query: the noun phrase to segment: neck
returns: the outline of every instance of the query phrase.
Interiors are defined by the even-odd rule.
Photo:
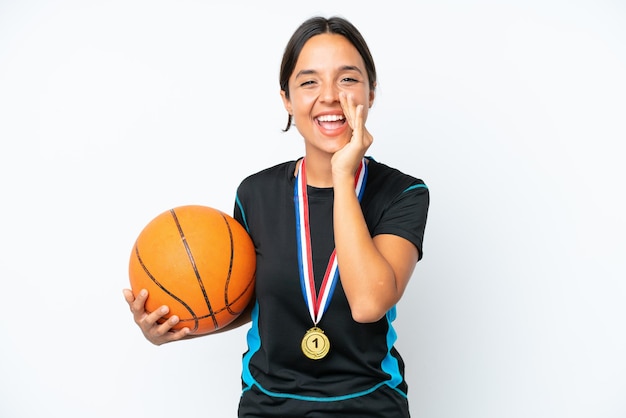
[[[325,159],[319,158],[314,158],[309,155],[305,155],[306,163],[306,173],[307,185],[320,188],[326,188],[333,187],[332,171],[331,169],[330,158]]]

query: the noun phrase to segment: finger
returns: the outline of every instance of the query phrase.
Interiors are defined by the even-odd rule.
[[[347,95],[348,108],[350,109],[351,126],[353,130],[357,129],[358,127],[357,112],[357,107],[354,100],[354,96],[352,95]]]
[[[135,299],[133,292],[129,289],[123,289],[123,294],[126,301],[129,305],[130,306],[131,306]]]
[[[150,333],[155,336],[159,337],[164,335],[171,331],[174,326],[179,323],[179,319],[177,315],[172,315],[171,317],[163,319],[162,323],[158,323],[159,321],[152,323],[145,320],[146,324],[150,324]]]
[[[341,108],[348,123],[350,124],[350,118],[349,111],[347,107],[346,94],[340,91],[339,95],[339,99]]]
[[[143,315],[145,314],[145,301],[147,298],[147,292],[145,289],[140,291],[139,295],[136,298],[132,290],[128,289],[123,289],[124,297],[129,306],[130,310],[133,314],[136,321]]]
[[[146,289],[142,289],[134,299],[135,300],[131,300],[131,297],[133,297],[132,290],[129,295],[128,292],[124,292],[127,302],[129,302],[130,310],[134,315],[137,320],[139,318],[145,314],[145,303],[148,297],[148,292]]]
[[[185,337],[190,334],[190,332],[189,328],[185,327],[185,328],[179,330],[171,331],[162,336],[161,339],[164,342],[170,342],[179,340]]]
[[[169,312],[169,306],[164,305],[159,308],[151,312],[144,316],[141,320],[141,325],[147,329],[155,327],[160,321],[167,325],[167,322],[165,317]],[[177,318],[174,324],[170,324],[170,328],[178,322]]]
[[[190,334],[190,329],[186,327],[185,327],[171,334],[170,341],[178,340],[183,338]]]
[[[339,96],[340,100],[340,104],[342,108],[344,115],[345,116],[348,123],[351,128],[354,129],[354,120],[352,106],[351,108],[350,103],[351,95],[349,98],[346,93],[342,92],[341,92]]]
[[[364,126],[364,118],[363,114],[364,106],[359,104],[356,108],[355,115],[356,113],[355,120],[355,125],[354,129],[356,137],[361,139],[364,143],[364,135],[362,135],[362,133]]]
[[[186,327],[179,330],[169,330],[160,336],[153,339],[153,342],[158,345],[179,340],[189,335],[190,333],[190,329]]]
[[[180,322],[178,316],[174,315],[161,324],[157,325],[151,327],[149,331],[150,340],[158,344],[178,340],[186,336],[190,333],[190,329],[186,327],[176,330],[172,328]]]

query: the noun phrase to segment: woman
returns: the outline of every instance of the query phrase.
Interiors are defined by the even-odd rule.
[[[238,188],[234,216],[248,230],[257,251],[256,294],[250,316],[243,316],[233,327],[252,319],[247,338],[249,348],[243,357],[243,391],[239,407],[239,417],[369,417],[409,417],[403,359],[393,346],[396,336],[391,324],[395,317],[395,309],[422,254],[422,242],[429,202],[428,190],[423,182],[364,156],[374,139],[364,125],[375,97],[376,69],[369,50],[359,31],[346,19],[314,17],[306,21],[295,31],[286,47],[280,71],[281,96],[289,116],[286,131],[294,124],[304,139],[305,157],[263,170],[245,179]],[[168,310],[146,314],[143,307],[148,294],[142,291],[136,300],[128,289],[125,294],[136,321],[148,339],[156,344],[183,339],[189,330],[171,331],[178,318],[173,317],[163,324],[157,322]]]

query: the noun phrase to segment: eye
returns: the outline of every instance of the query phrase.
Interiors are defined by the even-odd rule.
[[[300,85],[300,87],[306,87],[314,85],[316,82],[313,80],[309,80],[302,82]]]
[[[348,84],[352,84],[360,82],[358,81],[360,80],[350,77],[345,77],[341,79],[341,83]]]

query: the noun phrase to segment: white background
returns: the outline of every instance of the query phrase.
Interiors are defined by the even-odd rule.
[[[206,1],[18,1],[0,0],[0,417],[235,417],[240,389],[240,357],[245,348],[245,330],[158,347],[149,345],[133,322],[120,290],[128,286],[127,267],[133,241],[146,222],[170,207],[193,203],[213,206],[231,214],[237,185],[247,174],[303,154],[302,140],[295,132],[281,133],[287,118],[279,97],[278,70],[284,46],[296,26],[314,14],[345,16],[359,27],[371,47],[379,72],[378,94],[367,125],[376,140],[369,153],[378,160],[426,180],[432,197],[422,260],[398,309],[398,347],[406,359],[412,416],[420,418],[586,417],[617,418],[626,416],[626,241],[623,143],[626,138],[626,7],[622,1],[579,0],[366,2],[362,1],[234,1],[227,4]]]

